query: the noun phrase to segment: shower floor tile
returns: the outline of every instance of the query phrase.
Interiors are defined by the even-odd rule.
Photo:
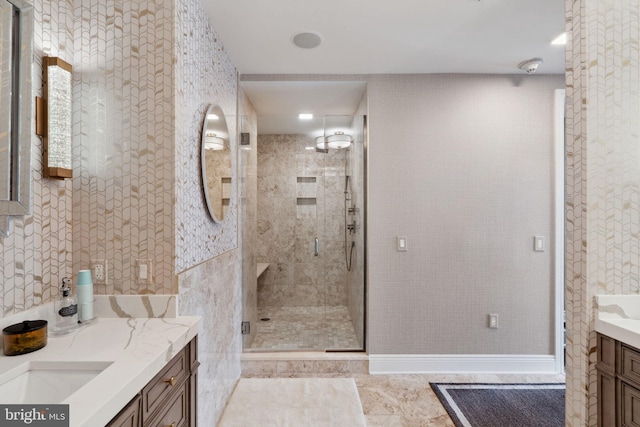
[[[335,349],[346,350],[361,349],[352,324],[347,307],[341,306],[333,307],[258,307],[258,319],[269,318],[269,322],[259,320],[256,326],[256,335],[250,349],[271,350],[314,350]]]

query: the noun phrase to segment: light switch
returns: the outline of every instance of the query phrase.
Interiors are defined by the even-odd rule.
[[[536,251],[543,252],[545,249],[544,236],[534,236],[534,251]]]
[[[397,247],[397,251],[407,251],[407,236],[397,236],[396,239]]]

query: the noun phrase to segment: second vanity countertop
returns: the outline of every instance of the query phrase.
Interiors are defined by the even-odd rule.
[[[614,339],[640,349],[640,295],[599,295],[594,298],[596,298],[597,310],[595,322],[595,331]]]
[[[57,337],[49,334],[47,345],[42,350],[19,356],[0,356],[0,376],[28,361],[103,362],[113,362],[110,366],[60,403],[69,405],[71,427],[85,426],[90,427],[105,425],[197,334],[200,327],[201,318],[180,316],[158,318],[140,317],[130,317],[135,310],[122,309],[113,299],[105,304],[116,308],[117,316],[101,318],[99,304],[96,304],[96,319],[68,335]],[[34,319],[30,313],[1,320],[0,326],[18,322],[27,318]],[[148,297],[142,297],[146,301],[138,304],[148,315],[153,313]],[[133,299],[119,297],[120,301],[133,301]],[[164,307],[164,313],[171,312]]]

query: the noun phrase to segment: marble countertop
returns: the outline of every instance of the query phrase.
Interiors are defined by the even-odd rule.
[[[120,299],[121,304],[115,299],[104,298],[103,305],[113,309],[108,313],[96,303],[96,319],[68,335],[58,337],[49,334],[47,345],[42,349],[32,353],[11,357],[0,355],[0,375],[28,361],[56,361],[79,362],[87,361],[114,362],[103,371],[60,403],[70,405],[70,427],[106,425],[198,332],[202,319],[198,317],[148,317],[158,311],[148,303],[149,296],[144,301],[136,304],[134,298]],[[38,311],[0,320],[0,327],[29,318],[38,318]],[[160,313],[170,313],[160,296]],[[136,309],[126,306],[130,303],[137,305]],[[138,318],[133,314],[142,314]],[[175,300],[167,305],[175,304]]]
[[[619,341],[640,349],[640,295],[597,295],[596,300],[597,310],[595,322],[595,331]]]

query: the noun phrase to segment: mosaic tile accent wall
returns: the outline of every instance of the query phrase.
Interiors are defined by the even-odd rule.
[[[42,178],[42,140],[33,133],[32,138],[32,214],[22,217],[12,217],[9,237],[0,239],[0,318],[49,302],[58,293],[57,286],[62,278],[72,274],[71,219],[71,198],[72,184],[70,180],[56,181]],[[73,59],[73,0],[51,2],[36,0],[32,3],[34,7],[34,53],[32,73],[33,91],[32,100],[42,95],[42,56],[58,56],[71,63]],[[32,117],[30,129],[35,129],[35,121]]]
[[[568,40],[566,58],[567,112],[566,133],[567,155],[567,223],[566,256],[567,362],[566,424],[573,427],[597,425],[595,359],[594,305],[593,296],[599,294],[633,294],[639,292],[640,246],[640,121],[640,61],[638,53],[640,22],[640,2],[636,0],[614,1],[566,0]]]
[[[237,184],[237,142],[235,137],[236,123],[237,82],[236,71],[198,0],[178,0],[175,4],[175,43],[173,47],[175,55],[175,160],[172,168],[175,172],[174,223],[176,240],[173,247],[179,293],[178,310],[181,315],[202,315],[204,324],[199,336],[199,357],[201,364],[199,369],[198,414],[199,425],[216,425],[226,402],[240,376],[242,301],[242,254],[238,247],[237,199],[232,198],[227,214],[221,224],[214,223],[206,212],[200,174],[200,150],[201,130],[207,107],[212,103],[219,104],[227,116],[234,165],[233,178]]]
[[[91,266],[91,259],[106,259],[109,264],[109,284],[96,286],[95,293],[110,294],[177,293],[173,279],[174,263],[174,176],[176,172],[174,161],[174,112],[173,31],[173,0],[154,0],[146,2],[120,2],[101,0],[75,0],[73,17],[76,22],[74,34],[74,143],[77,148],[74,154],[73,203],[73,255],[74,272]],[[138,284],[135,273],[137,259],[150,259],[153,263],[153,281],[149,284]]]
[[[332,150],[327,154],[306,150],[306,146],[316,146],[313,138],[303,135],[258,135],[258,191],[257,210],[258,238],[257,261],[271,264],[258,284],[258,306],[301,306],[346,305],[347,300],[346,285],[347,274],[344,265],[344,233],[343,224],[345,165],[345,151]],[[317,236],[319,240],[319,256],[314,256],[314,240]]]
[[[176,241],[175,248],[175,270],[179,272],[238,246],[237,197],[237,167],[234,167],[234,192],[228,208],[228,214],[221,225],[214,223],[207,213],[200,178],[200,146],[201,130],[206,110],[210,104],[219,104],[226,115],[232,149],[233,165],[237,164],[236,140],[237,118],[237,74],[234,66],[200,4],[197,0],[179,0],[176,5],[176,35],[174,49],[177,61],[176,67],[175,158],[174,168],[176,175],[174,208]]]

